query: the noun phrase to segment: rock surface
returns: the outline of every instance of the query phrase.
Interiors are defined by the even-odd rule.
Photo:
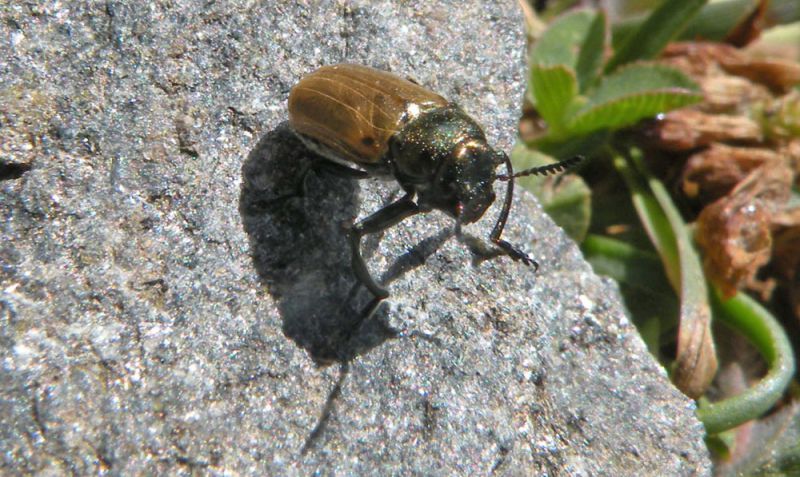
[[[693,404],[672,388],[623,313],[613,286],[593,275],[575,247],[528,196],[519,193],[505,237],[531,251],[542,266],[538,273],[502,257],[476,264],[467,247],[452,236],[452,221],[437,212],[419,216],[363,242],[371,270],[390,284],[392,296],[371,321],[346,336],[367,296],[352,276],[343,228],[399,195],[392,182],[348,180],[322,173],[308,176],[303,197],[273,200],[292,188],[299,169],[310,158],[286,127],[286,99],[292,83],[315,66],[345,61],[364,63],[408,75],[460,104],[485,126],[492,143],[509,151],[523,87],[523,28],[515,6],[480,2],[318,2],[314,9],[287,2],[92,2],[6,3],[0,7],[0,214],[0,444],[2,473],[149,475],[207,473],[223,475],[401,475],[700,475],[710,473],[701,426],[693,416]],[[486,237],[497,207],[468,232]]]

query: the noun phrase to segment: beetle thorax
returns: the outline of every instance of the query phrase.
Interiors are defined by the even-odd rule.
[[[486,142],[485,135],[479,126],[456,105],[451,104],[424,113],[409,123],[393,137],[390,143],[390,158],[394,175],[405,189],[416,191],[421,208],[442,210],[453,216],[461,216],[462,222],[471,222],[478,219],[495,198],[492,184],[495,179],[496,155]]]

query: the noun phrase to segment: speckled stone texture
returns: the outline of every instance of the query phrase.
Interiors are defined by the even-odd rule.
[[[384,234],[363,240],[372,273],[388,282],[393,295],[371,321],[347,333],[367,297],[351,273],[344,228],[400,194],[392,182],[350,180],[322,173],[308,175],[303,197],[278,198],[292,189],[298,172],[310,157],[287,128],[286,100],[292,83],[318,65],[347,61],[365,63],[411,77],[457,102],[484,125],[493,145],[510,149],[524,84],[522,20],[513,3],[475,1],[344,2],[187,2],[3,2],[0,10],[0,306],[0,474],[77,475],[563,475],[708,475],[709,463],[692,403],[672,388],[623,313],[613,286],[592,274],[575,247],[526,194],[518,195],[506,237],[532,252],[541,265],[539,272],[502,258],[476,263],[465,244],[452,236],[453,222],[438,212],[412,218]],[[498,207],[467,232],[485,238]]]

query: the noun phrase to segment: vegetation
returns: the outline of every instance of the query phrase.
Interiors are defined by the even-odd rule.
[[[616,279],[635,322],[652,353],[666,366],[675,385],[698,402],[698,416],[706,427],[709,445],[717,452],[720,474],[789,473],[800,461],[798,403],[790,389],[796,385],[795,358],[789,336],[797,333],[800,317],[800,75],[797,59],[766,57],[747,47],[770,26],[800,21],[800,9],[794,1],[726,1],[669,0],[647,13],[611,22],[602,11],[568,8],[571,2],[557,2],[539,15],[526,6],[530,37],[528,90],[518,143],[512,154],[517,169],[543,165],[578,154],[590,158],[575,174],[553,178],[530,178],[519,181],[539,196],[546,210],[578,243],[597,272]]]

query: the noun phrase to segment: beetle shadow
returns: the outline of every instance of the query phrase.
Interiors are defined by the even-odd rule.
[[[299,346],[305,349],[318,364],[329,364],[335,361],[346,362],[397,335],[386,324],[386,309],[381,305],[369,320],[362,320],[363,312],[373,297],[355,277],[350,264],[351,253],[346,233],[359,212],[358,180],[323,172],[312,171],[306,174],[317,157],[296,138],[286,121],[261,138],[243,164],[239,209],[245,231],[248,236],[254,266],[261,280],[275,300],[282,318],[282,332]],[[440,234],[422,241],[396,260],[381,278],[387,284],[424,262],[451,234]],[[362,240],[365,259],[376,251],[381,234],[373,234]]]

